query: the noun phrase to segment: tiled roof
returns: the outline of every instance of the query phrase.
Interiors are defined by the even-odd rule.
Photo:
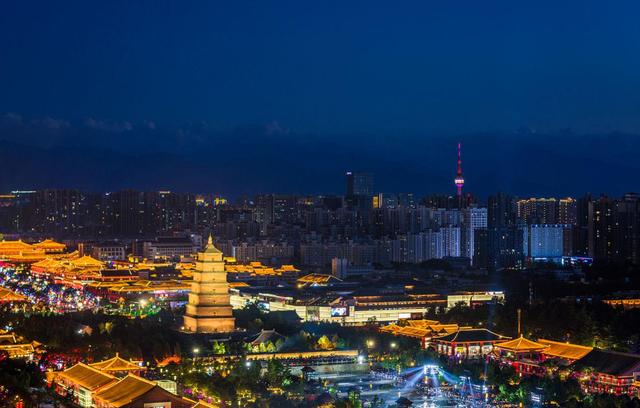
[[[500,335],[482,327],[481,329],[462,329],[457,331],[434,339],[436,341],[465,343],[484,342],[492,342],[508,339],[508,337]]]
[[[625,377],[632,376],[634,372],[640,371],[640,355],[610,351],[595,348],[582,358],[574,362],[574,366],[579,369],[582,368],[593,368],[595,372],[620,377]]]
[[[543,339],[538,339],[538,343],[548,346],[543,352],[546,356],[561,358],[569,360],[577,360],[583,357],[590,352],[594,348],[585,346]]]
[[[497,348],[509,351],[518,352],[541,351],[549,346],[543,344],[532,341],[521,336],[516,339],[500,343],[494,344]]]
[[[138,371],[146,369],[133,362],[124,359],[120,357],[117,353],[116,356],[110,359],[95,363],[89,365],[102,371],[111,372],[136,371]]]
[[[134,375],[130,374],[124,378],[117,382],[99,391],[94,397],[95,401],[99,401],[114,407],[120,407],[130,403],[151,390],[155,387],[157,387],[156,383]]]
[[[94,390],[108,384],[116,379],[115,377],[109,374],[102,372],[99,370],[82,363],[79,363],[57,374],[58,376],[89,390]]]

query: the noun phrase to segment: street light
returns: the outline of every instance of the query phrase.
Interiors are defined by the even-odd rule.
[[[370,340],[372,339],[368,340],[367,340],[366,344],[368,348],[370,348],[374,347],[375,343],[374,340]]]
[[[397,348],[397,343],[395,342],[391,342],[390,345],[391,348],[393,349]]]

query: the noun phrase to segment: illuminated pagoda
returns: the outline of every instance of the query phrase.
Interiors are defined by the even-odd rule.
[[[527,339],[520,335],[518,338],[511,340],[494,344],[494,353],[503,361],[510,363],[517,372],[524,375],[533,374],[542,374],[544,370],[541,368],[540,364],[543,360],[542,352],[550,346]]]
[[[193,272],[193,280],[192,287],[184,318],[184,330],[188,332],[201,333],[231,332],[235,330],[235,320],[232,314],[232,308],[230,302],[229,288],[223,253],[215,247],[211,235],[203,252],[198,252],[196,266]]]
[[[100,362],[89,364],[91,367],[96,368],[103,372],[118,376],[122,376],[131,373],[137,374],[146,369],[137,363],[132,361],[121,358],[117,352],[114,357]]]

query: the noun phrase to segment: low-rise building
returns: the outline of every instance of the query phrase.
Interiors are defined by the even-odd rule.
[[[93,245],[92,250],[92,257],[102,261],[107,261],[122,260],[126,259],[126,248],[124,244],[117,242],[105,242]]]
[[[148,259],[155,260],[174,259],[193,258],[196,253],[200,251],[200,246],[196,244],[188,237],[159,237],[153,241],[148,241],[143,243],[143,256]]]

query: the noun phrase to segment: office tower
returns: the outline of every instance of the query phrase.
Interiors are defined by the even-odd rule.
[[[361,196],[371,196],[374,194],[373,175],[372,173],[364,172],[356,172],[348,171],[346,174],[346,197]]]

